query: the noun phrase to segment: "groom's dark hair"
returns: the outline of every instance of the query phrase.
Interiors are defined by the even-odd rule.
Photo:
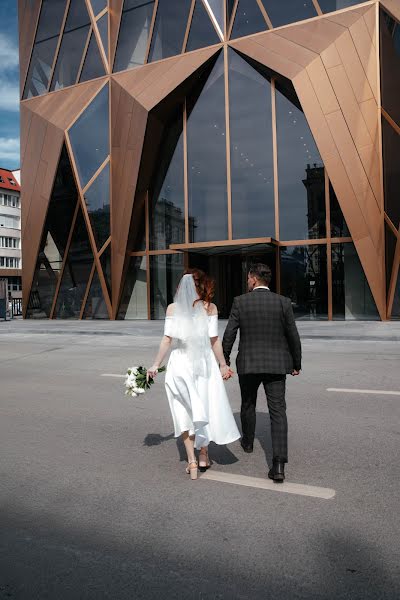
[[[252,276],[257,278],[263,284],[268,286],[271,280],[272,276],[271,270],[269,266],[265,264],[261,263],[252,263],[249,268],[249,274]]]

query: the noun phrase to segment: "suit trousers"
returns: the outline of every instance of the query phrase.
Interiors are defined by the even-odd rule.
[[[288,452],[287,448],[288,444],[288,428],[286,412],[285,390],[286,386],[286,375],[282,374],[239,374],[239,381],[241,392],[242,401],[241,408],[241,418],[243,438],[244,445],[252,445],[254,441],[256,421],[256,406],[258,389],[261,383],[263,384],[266,396],[270,416],[273,459],[278,459],[286,463],[288,459]]]

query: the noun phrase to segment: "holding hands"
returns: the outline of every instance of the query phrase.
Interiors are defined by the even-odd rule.
[[[223,380],[227,380],[233,376],[234,374],[233,370],[227,365],[226,364],[220,366],[220,370]]]

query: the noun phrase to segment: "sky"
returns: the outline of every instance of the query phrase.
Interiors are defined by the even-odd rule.
[[[0,0],[0,167],[12,170],[20,167],[19,146],[19,68],[18,45],[17,6],[17,0]]]

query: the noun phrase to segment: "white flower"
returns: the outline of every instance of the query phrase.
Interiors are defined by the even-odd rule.
[[[135,387],[135,393],[138,394],[144,394],[145,392],[146,391],[142,388],[137,387],[136,389]]]

